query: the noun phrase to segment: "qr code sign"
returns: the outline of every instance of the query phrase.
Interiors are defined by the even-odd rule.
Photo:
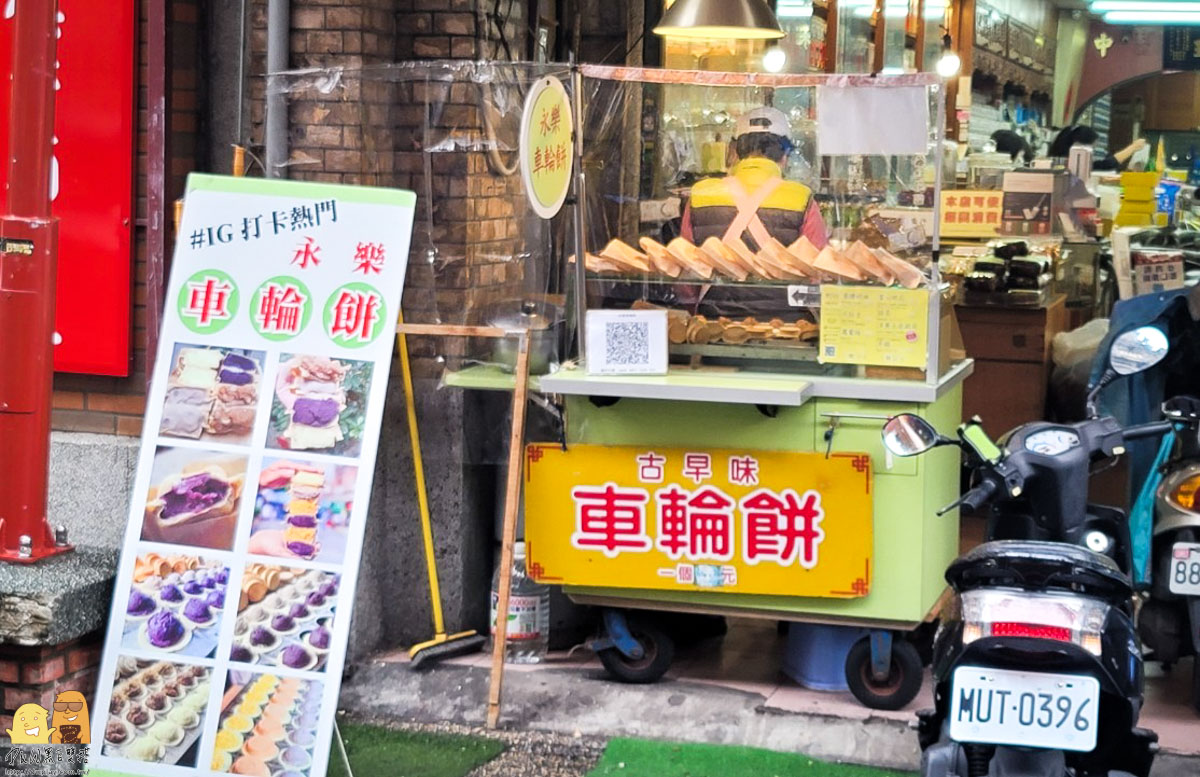
[[[648,365],[650,361],[649,326],[648,322],[606,322],[604,331],[605,335],[605,360],[608,364],[625,366]]]

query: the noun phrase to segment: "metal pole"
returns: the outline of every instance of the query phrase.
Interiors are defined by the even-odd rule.
[[[265,143],[265,176],[269,178],[284,178],[288,158],[288,104],[287,95],[279,89],[270,76],[287,70],[289,63],[290,25],[290,0],[268,0],[266,69],[268,76],[268,94],[266,104]]]
[[[575,139],[575,205],[574,220],[575,242],[575,263],[574,286],[576,335],[578,360],[581,366],[586,363],[586,235],[585,209],[586,205],[586,184],[583,147],[584,140],[583,125],[583,77],[577,65],[572,65]]]
[[[16,9],[11,75],[10,128],[7,211],[0,223],[0,327],[10,367],[0,373],[0,559],[27,562],[70,549],[63,529],[59,543],[46,520],[57,251],[57,220],[51,216],[50,187],[55,98],[56,0],[21,0]]]

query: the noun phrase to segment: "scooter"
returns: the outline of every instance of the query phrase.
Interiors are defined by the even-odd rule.
[[[1188,655],[1200,657],[1200,502],[1197,498],[1200,487],[1200,435],[1196,432],[1200,421],[1200,398],[1180,397],[1166,401],[1162,406],[1163,416],[1176,424],[1176,450],[1155,493],[1151,583],[1150,594],[1140,610],[1138,623],[1140,637],[1152,652],[1151,657],[1169,667]],[[1200,667],[1193,665],[1191,681],[1191,704],[1200,714]]]
[[[975,485],[947,509],[992,507],[987,541],[952,563],[945,576],[957,596],[942,619],[934,644],[935,709],[918,713],[923,777],[1147,777],[1157,748],[1157,734],[1136,726],[1143,701],[1143,665],[1133,615],[1133,592],[1129,577],[1131,558],[1128,529],[1120,510],[1087,504],[1087,483],[1092,467],[1123,454],[1128,440],[1166,434],[1172,427],[1168,421],[1123,428],[1113,419],[1097,417],[1094,410],[1088,420],[1074,424],[1030,423],[1009,433],[999,446],[988,438],[977,418],[959,427],[957,440],[942,436],[923,419],[905,413],[886,422],[883,443],[896,456],[913,456],[943,445],[961,446],[973,470]],[[1110,366],[1096,391],[1119,377],[1147,369],[1165,356],[1169,346],[1161,329],[1145,327],[1118,336],[1110,352]]]

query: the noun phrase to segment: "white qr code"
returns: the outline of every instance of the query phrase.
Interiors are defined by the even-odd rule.
[[[643,321],[635,322],[606,322],[604,326],[605,342],[605,361],[611,365],[648,365],[650,360],[649,324]]]

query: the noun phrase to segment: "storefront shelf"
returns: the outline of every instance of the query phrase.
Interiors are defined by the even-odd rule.
[[[502,391],[512,391],[515,387],[516,381],[514,375],[494,365],[475,365],[458,370],[447,370],[444,375],[444,383],[448,386],[468,389]],[[528,386],[531,391],[541,391],[540,378],[536,376],[530,376]]]

